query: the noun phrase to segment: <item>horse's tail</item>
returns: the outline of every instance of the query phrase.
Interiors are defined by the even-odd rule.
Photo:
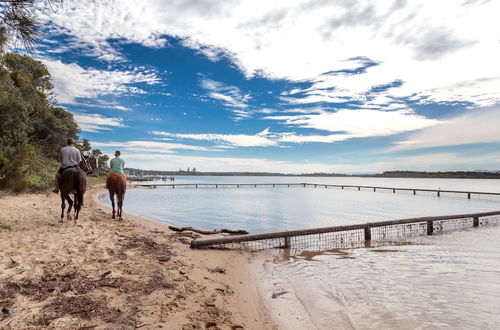
[[[74,188],[76,192],[76,197],[78,201],[78,211],[80,210],[83,205],[83,199],[84,193],[83,188],[81,184],[81,175],[82,171],[79,169],[77,169],[76,173],[75,171],[74,183],[75,187]]]

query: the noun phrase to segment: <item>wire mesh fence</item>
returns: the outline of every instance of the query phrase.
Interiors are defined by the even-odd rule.
[[[240,236],[229,236],[220,238],[191,241],[191,248],[209,248],[255,250],[282,248],[298,250],[319,251],[340,248],[352,248],[364,246],[367,242],[378,241],[390,241],[401,238],[469,229],[475,227],[500,224],[500,211],[493,212],[433,217],[413,218],[345,226],[341,226],[260,234]]]

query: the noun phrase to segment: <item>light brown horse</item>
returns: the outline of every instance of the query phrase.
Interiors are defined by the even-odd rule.
[[[121,221],[122,217],[122,209],[124,197],[125,196],[127,179],[125,175],[120,173],[110,173],[107,178],[106,183],[108,189],[113,211],[112,212],[112,218],[115,219],[115,193],[117,198],[117,204],[118,208],[116,214]]]

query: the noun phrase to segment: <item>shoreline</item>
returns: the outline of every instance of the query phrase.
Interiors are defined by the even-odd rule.
[[[164,223],[124,212],[124,221],[111,220],[111,209],[97,199],[105,191],[102,186],[94,186],[85,196],[85,204],[77,224],[70,222],[58,223],[60,212],[60,198],[54,194],[26,194],[0,197],[0,223],[7,225],[11,230],[0,230],[0,310],[0,328],[52,327],[60,328],[89,327],[97,329],[111,328],[224,329],[276,329],[262,301],[253,264],[256,258],[254,254],[235,251],[191,250],[188,245],[194,234],[172,232]]]

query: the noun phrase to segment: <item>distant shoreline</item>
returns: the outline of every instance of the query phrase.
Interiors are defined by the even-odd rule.
[[[187,171],[166,171],[146,170],[127,168],[125,170],[129,178],[137,177],[141,178],[150,177],[194,176],[263,176],[261,177],[272,176],[303,177],[342,177],[393,178],[439,178],[462,179],[500,179],[500,171],[460,171],[430,172],[408,171],[386,171],[382,173],[375,173],[365,174],[361,173],[355,174],[321,173],[290,174],[280,173],[258,172],[209,172]]]

